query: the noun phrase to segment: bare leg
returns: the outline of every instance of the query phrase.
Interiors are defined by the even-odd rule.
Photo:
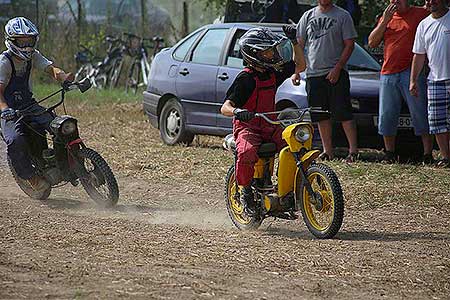
[[[439,146],[441,156],[443,157],[441,158],[448,159],[449,157],[449,133],[448,132],[444,133],[436,134],[436,139]]]
[[[332,124],[331,120],[322,120],[324,121],[320,121],[318,125],[322,143],[324,150],[325,153],[329,155],[330,158],[333,158],[332,136]]]
[[[349,153],[357,153],[358,151],[357,138],[357,132],[356,125],[353,119],[348,121],[343,121],[342,124],[343,128],[349,144]]]
[[[424,150],[424,155],[427,154],[431,154],[433,145],[433,137],[429,134],[425,134],[421,136]]]
[[[395,144],[396,136],[383,136],[385,146],[385,150],[391,152],[395,152]]]

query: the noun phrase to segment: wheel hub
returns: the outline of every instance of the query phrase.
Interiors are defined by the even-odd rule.
[[[169,133],[173,135],[177,133],[178,131],[179,123],[178,125],[179,117],[176,111],[171,111],[168,116],[167,119],[167,129]]]

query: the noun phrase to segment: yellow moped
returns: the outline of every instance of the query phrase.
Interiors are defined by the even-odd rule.
[[[260,117],[272,124],[280,125],[283,129],[282,136],[288,145],[277,154],[275,143],[263,143],[258,150],[259,159],[254,168],[254,178],[252,182],[252,187],[256,205],[256,212],[252,215],[247,214],[241,201],[241,188],[235,180],[235,163],[229,168],[226,178],[225,197],[228,213],[234,225],[241,230],[257,229],[265,218],[272,217],[293,220],[298,218],[296,212],[301,211],[305,223],[310,232],[316,237],[322,239],[335,237],[342,224],[344,215],[344,201],[341,186],[337,176],[330,167],[322,163],[315,162],[321,151],[312,149],[314,128],[311,119],[321,118],[326,112],[308,108],[306,109],[290,109],[280,112],[256,113],[254,117]],[[228,135],[224,141],[224,148],[235,154],[235,143],[232,135]],[[278,156],[277,176],[273,176],[276,156]],[[273,120],[267,115],[277,115],[277,119]]]

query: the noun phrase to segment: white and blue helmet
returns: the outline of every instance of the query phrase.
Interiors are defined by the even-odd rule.
[[[37,28],[31,21],[24,17],[16,17],[9,20],[5,26],[5,44],[8,50],[12,52],[15,55],[24,60],[30,60],[32,56],[35,51],[39,37],[39,33]],[[23,43],[20,40],[16,39],[21,37],[31,37],[33,38],[31,42],[30,41]]]

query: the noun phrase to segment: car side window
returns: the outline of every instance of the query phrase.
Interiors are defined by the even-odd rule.
[[[226,65],[233,68],[243,68],[244,66],[243,58],[241,53],[240,50],[239,44],[239,40],[246,31],[244,30],[237,30],[233,38],[229,51],[228,51],[226,60],[225,65]]]
[[[222,50],[223,45],[229,29],[210,29],[203,37],[192,53],[192,57],[191,62],[201,64],[218,65],[220,61],[220,57]]]
[[[195,41],[199,35],[202,31],[198,31],[198,32],[194,34],[189,37],[174,51],[173,56],[176,60],[183,61],[192,45]]]

